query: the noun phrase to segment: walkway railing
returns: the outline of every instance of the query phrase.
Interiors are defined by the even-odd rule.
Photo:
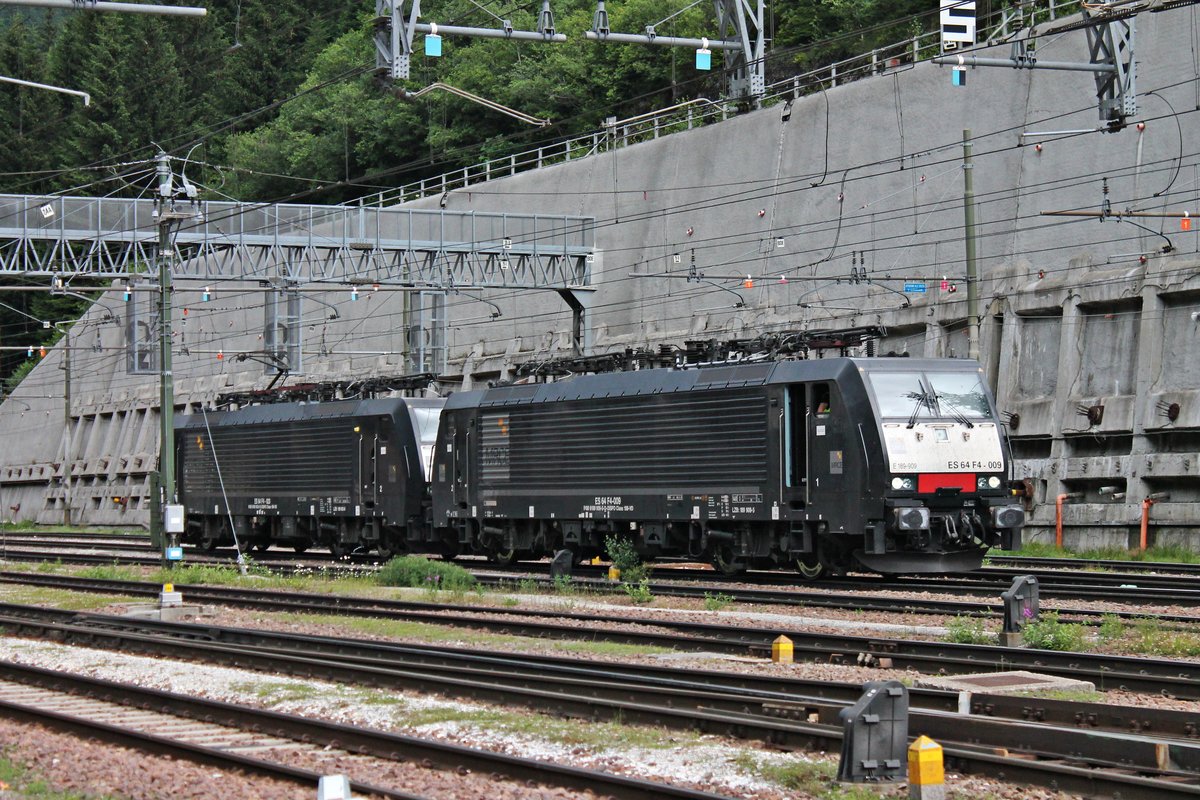
[[[526,171],[577,160],[725,120],[736,113],[737,104],[730,101],[715,101],[701,98],[623,120],[613,120],[601,130],[479,163],[362,198],[361,205],[389,205],[437,195]],[[940,31],[932,31],[767,84],[762,102],[763,106],[794,100],[803,96],[864,78],[894,73],[942,54]],[[994,44],[1004,41],[1022,28],[1073,13],[1079,9],[1079,0],[1049,0],[1030,17],[1019,18],[1010,6],[979,24],[979,41]]]

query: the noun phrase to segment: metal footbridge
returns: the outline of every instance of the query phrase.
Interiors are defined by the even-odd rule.
[[[295,286],[311,284],[402,286],[420,290],[486,288],[564,290],[588,288],[594,248],[594,218],[562,215],[492,213],[332,205],[270,205],[209,201],[172,203],[177,221],[172,228],[168,257],[173,280],[206,282],[272,280]],[[151,279],[158,264],[162,202],[151,199],[0,195],[0,274],[58,278]]]

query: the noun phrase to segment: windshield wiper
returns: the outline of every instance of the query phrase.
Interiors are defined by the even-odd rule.
[[[917,418],[920,413],[922,406],[926,406],[932,409],[933,405],[933,398],[926,392],[923,391],[919,392],[911,392],[906,396],[917,401],[906,426],[909,430],[915,426]]]
[[[953,418],[958,422],[964,425],[969,429],[974,427],[974,424],[968,419],[963,411],[956,405],[947,399],[945,395],[937,395],[936,398],[941,406],[950,412]]]

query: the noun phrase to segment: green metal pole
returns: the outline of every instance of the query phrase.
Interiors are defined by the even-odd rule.
[[[172,319],[172,288],[170,226],[174,215],[171,208],[171,169],[168,156],[163,152],[156,159],[160,191],[158,259],[159,275],[160,381],[160,447],[159,470],[165,501],[158,513],[165,514],[165,506],[175,501],[175,472],[173,438],[174,396],[171,341]],[[176,534],[167,534],[164,538],[165,546],[177,546]]]
[[[977,273],[973,179],[972,136],[970,129],[963,129],[964,210],[966,261],[967,295],[968,357],[978,360],[980,356],[979,333],[980,320],[979,315],[979,290]]]

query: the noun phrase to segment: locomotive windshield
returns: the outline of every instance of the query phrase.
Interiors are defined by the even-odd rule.
[[[970,372],[871,372],[866,376],[882,418],[928,419],[937,418],[960,418],[983,419],[992,416],[987,396],[978,374]]]

